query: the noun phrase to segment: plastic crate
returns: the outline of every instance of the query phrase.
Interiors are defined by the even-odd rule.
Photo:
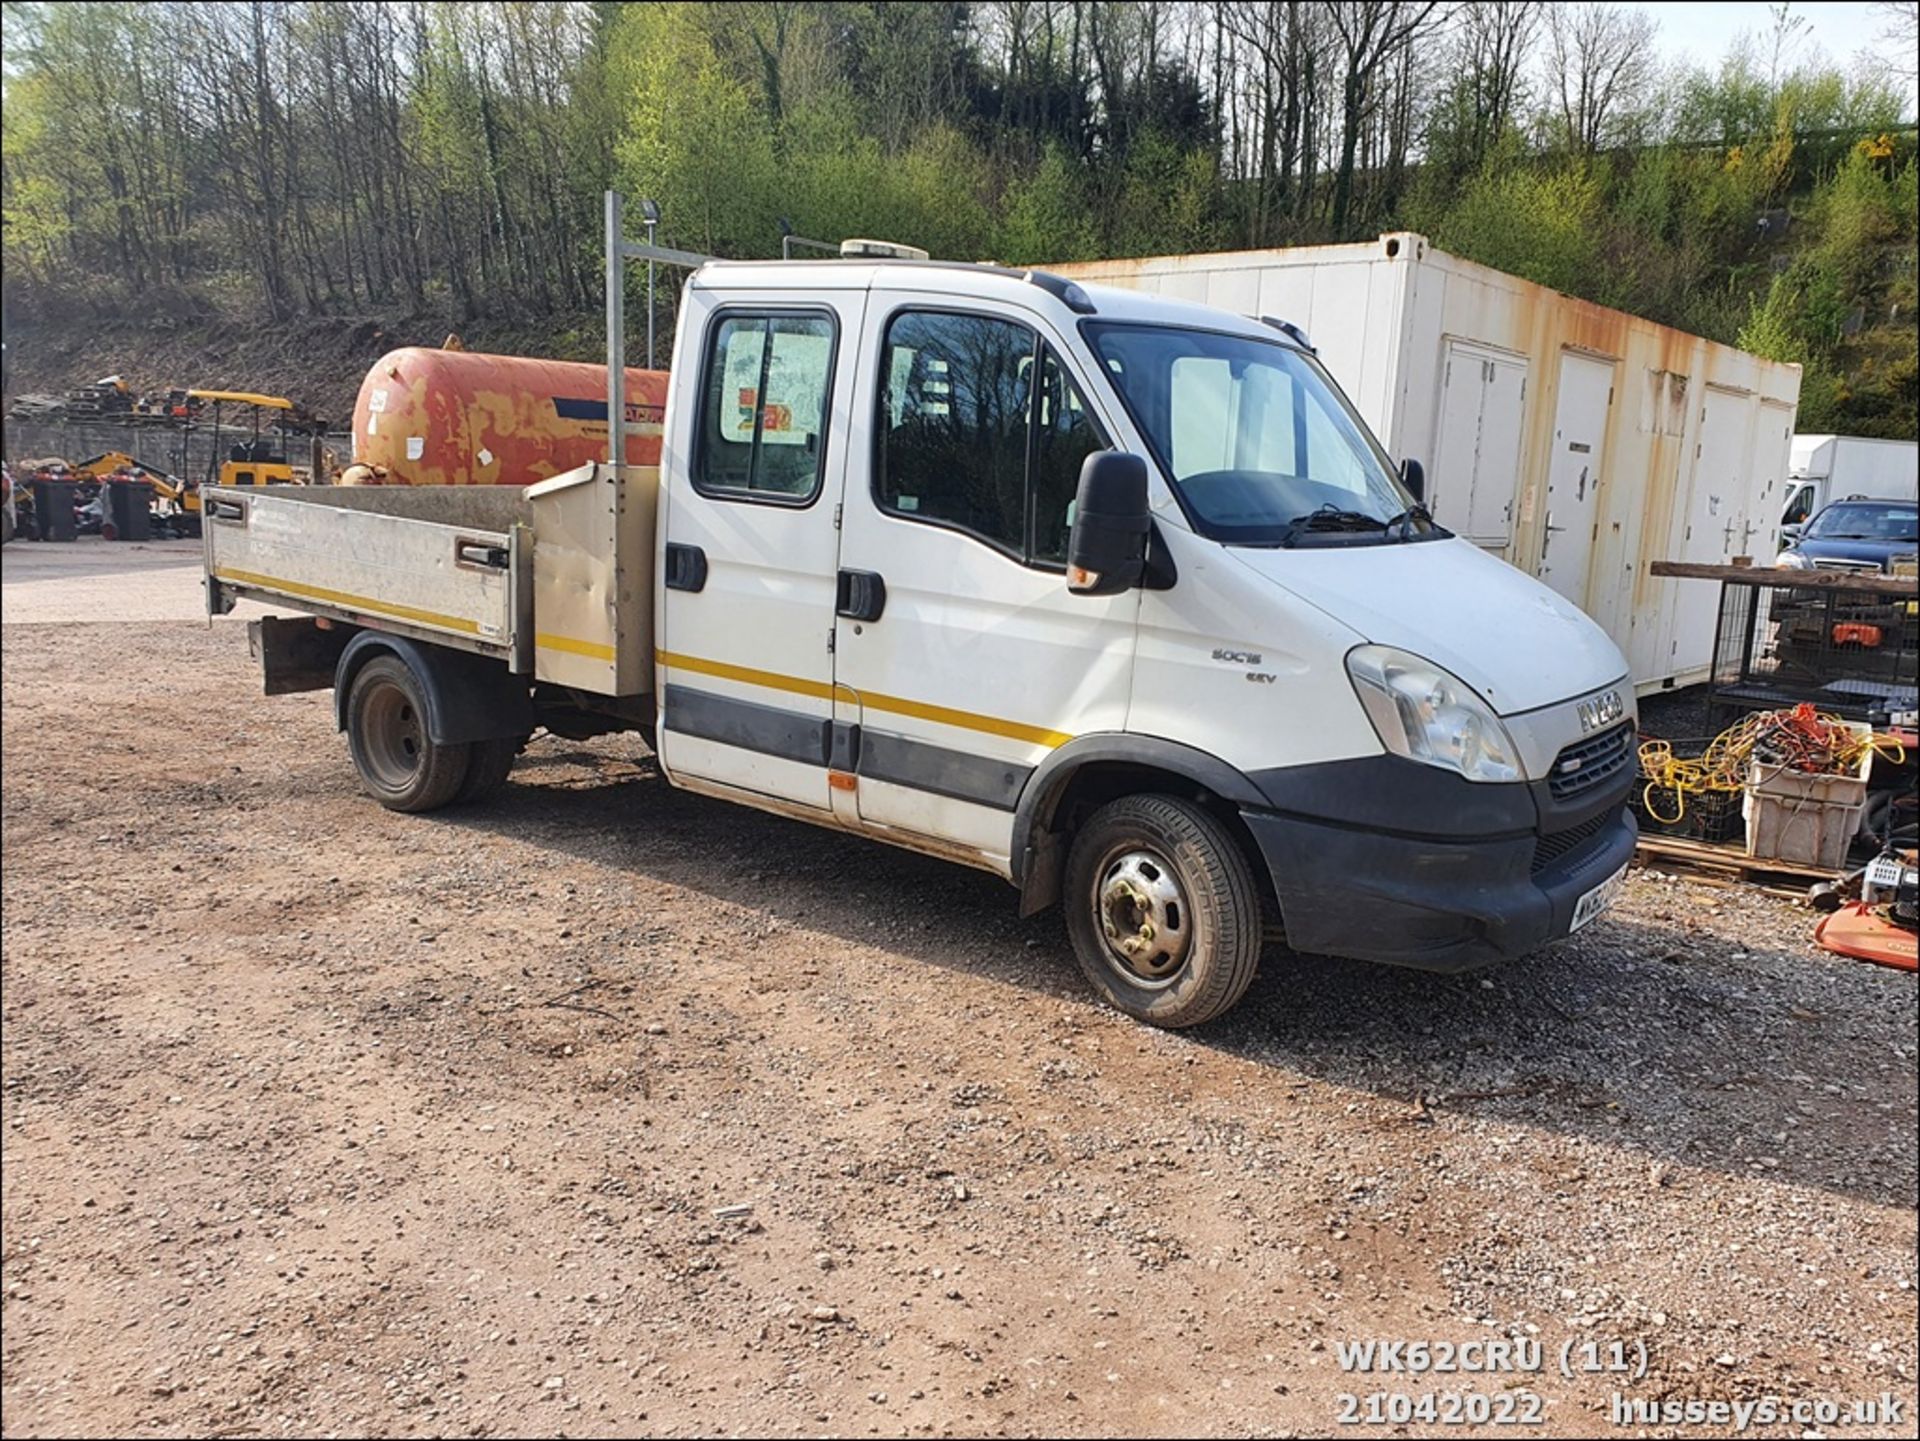
[[[1864,751],[1854,773],[1841,775],[1813,774],[1751,761],[1744,808],[1748,855],[1758,859],[1773,859],[1824,869],[1840,869],[1844,864],[1853,839],[1859,830],[1874,751]],[[1866,733],[1866,727],[1852,726],[1857,732]]]
[[[1710,844],[1723,844],[1741,841],[1746,831],[1742,805],[1743,791],[1723,790],[1688,791],[1682,796],[1669,786],[1648,783],[1643,777],[1630,795],[1630,805],[1643,832],[1698,840]]]

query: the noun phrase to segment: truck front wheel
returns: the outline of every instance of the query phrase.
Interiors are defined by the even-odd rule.
[[[354,675],[347,706],[347,729],[350,752],[365,789],[386,808],[405,812],[425,812],[445,805],[459,794],[468,774],[471,747],[469,743],[438,744],[428,734],[424,691],[408,665],[391,654],[370,658]]]
[[[1174,1028],[1198,1025],[1226,1011],[1239,1000],[1256,973],[1262,938],[1260,893],[1245,855],[1222,823],[1199,806],[1164,794],[1121,797],[1097,810],[1077,832],[1069,857],[1064,894],[1069,933],[1079,965],[1091,984],[1116,1008],[1151,1025]]]

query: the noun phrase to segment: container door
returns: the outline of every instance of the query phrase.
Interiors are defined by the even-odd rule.
[[[1749,393],[1707,386],[1704,395],[1697,455],[1688,494],[1687,520],[1680,538],[1678,560],[1703,564],[1724,564],[1744,539],[1738,499],[1745,493],[1750,450]],[[1718,612],[1718,588],[1710,583],[1684,582],[1678,591],[1670,651],[1670,670],[1676,674],[1710,665]]]
[[[677,436],[663,457],[666,492],[656,648],[661,762],[676,783],[702,782],[740,789],[812,809],[830,810],[827,764],[832,712],[832,633],[838,541],[835,518],[848,443],[848,406],[853,380],[849,357],[865,301],[858,291],[766,292],[720,304],[710,292],[688,288],[674,373]]]
[[[1523,358],[1489,357],[1483,398],[1478,455],[1466,535],[1478,545],[1491,550],[1504,550],[1510,542],[1512,505],[1519,488],[1527,366]]]
[[[1489,551],[1503,552],[1510,542],[1512,502],[1518,490],[1527,368],[1526,358],[1453,340],[1447,346],[1433,477],[1433,509],[1439,522]]]
[[[1438,522],[1462,535],[1471,535],[1470,520],[1477,468],[1483,398],[1488,362],[1478,351],[1449,340],[1443,367],[1437,438],[1430,468],[1431,486],[1430,505]]]
[[[1113,420],[1092,409],[1087,385],[1068,360],[1074,349],[1032,312],[1016,305],[874,291],[869,300],[857,404],[871,438],[856,445],[846,484],[835,674],[843,724],[857,725],[836,783],[849,789],[860,823],[931,839],[1002,868],[1010,850],[1013,810],[1026,780],[1051,751],[1081,732],[1124,729],[1140,592],[1102,598],[1071,594],[1063,576],[1069,512],[1084,457],[1107,446]]]
[[[1548,469],[1547,506],[1539,578],[1575,605],[1585,607],[1587,584],[1599,514],[1598,500],[1604,461],[1603,450],[1613,388],[1614,363],[1567,351],[1561,355],[1553,447]]]

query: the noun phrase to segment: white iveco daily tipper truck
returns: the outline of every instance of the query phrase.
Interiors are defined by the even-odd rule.
[[[1634,707],[1624,659],[1600,628],[1549,589],[1432,523],[1415,461],[1396,470],[1292,325],[992,266],[862,259],[700,264],[683,290],[660,468],[595,465],[532,486],[209,491],[205,540],[210,610],[247,596],[309,613],[253,624],[268,693],[328,687],[365,789],[389,808],[422,812],[493,788],[531,733],[644,732],[670,784],[986,868],[1017,886],[1023,914],[1060,901],[1079,965],[1111,1004],[1154,1025],[1191,1026],[1230,1008],[1251,981],[1266,932],[1295,948],[1450,972],[1523,954],[1590,923],[1615,896],[1633,847]],[[617,355],[621,258],[698,259],[621,242],[610,196],[610,344]],[[611,455],[622,454],[618,364],[610,366]]]

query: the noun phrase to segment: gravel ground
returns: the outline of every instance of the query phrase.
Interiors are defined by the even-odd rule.
[[[1344,1393],[1535,1390],[1551,1436],[1605,1433],[1607,1399],[1895,1398],[1905,1419],[1823,1435],[1911,1435],[1915,1399],[1916,1013],[1914,978],[1815,951],[1809,913],[1767,896],[1636,872],[1619,909],[1569,944],[1493,974],[1449,979],[1273,952],[1241,1008],[1198,1033],[1158,1034],[1098,1007],[1078,980],[1057,913],[1022,922],[996,879],[670,790],[637,742],[536,741],[490,809],[408,819],[360,797],[322,695],[261,699],[237,622],[24,623],[9,546],[4,655],[4,1410],[6,1434],[1326,1434]],[[1549,1358],[1542,1376],[1343,1376],[1341,1341],[1534,1337]],[[1645,1343],[1644,1379],[1554,1374],[1567,1339]],[[1462,1434],[1418,1421],[1394,1434]]]

